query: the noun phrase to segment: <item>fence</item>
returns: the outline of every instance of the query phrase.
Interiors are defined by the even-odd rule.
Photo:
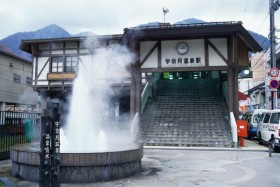
[[[9,155],[10,147],[16,144],[21,144],[29,142],[36,140],[40,137],[41,115],[40,113],[26,113],[18,112],[0,111],[0,160],[7,159],[9,158]]]

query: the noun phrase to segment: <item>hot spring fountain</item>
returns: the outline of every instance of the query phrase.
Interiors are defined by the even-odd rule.
[[[111,78],[117,71],[117,76],[112,78],[117,81],[121,79],[120,75],[127,75],[125,68],[129,63],[133,62],[133,57],[129,52],[127,48],[120,46],[112,46],[106,49],[102,48],[95,49],[94,57],[83,58],[79,65],[79,73],[74,83],[69,114],[68,115],[66,128],[61,129],[60,139],[61,145],[60,182],[64,183],[73,182],[91,182],[112,180],[130,176],[139,173],[141,169],[141,159],[143,156],[143,147],[137,143],[137,132],[138,118],[137,113],[131,122],[119,124],[108,120],[108,100],[114,93],[108,80],[108,74]],[[34,181],[39,181],[39,167],[40,163],[39,150],[39,143],[34,143],[30,145],[15,146],[11,150],[10,157],[13,163],[12,172],[13,176],[18,176],[25,180]]]

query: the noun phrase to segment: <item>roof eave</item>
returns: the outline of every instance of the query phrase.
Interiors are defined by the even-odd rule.
[[[161,38],[166,38],[170,39],[174,38],[195,37],[219,36],[224,35],[230,35],[235,33],[239,33],[240,38],[245,42],[248,47],[248,49],[254,52],[262,51],[264,49],[260,45],[250,34],[247,30],[243,27],[241,22],[225,22],[224,24],[220,23],[221,24],[200,24],[196,25],[196,24],[177,27],[176,25],[167,26],[163,27],[155,27],[139,29],[140,28],[128,28],[124,29],[124,33],[122,39],[122,41],[131,39],[152,40],[157,40]]]
[[[57,42],[78,41],[84,41],[91,38],[101,40],[113,39],[118,40],[122,37],[121,36],[120,34],[116,34],[112,35],[104,35],[86,36],[74,37],[56,38],[50,38],[34,39],[22,40],[22,41],[19,48],[22,50],[31,54],[32,53],[31,46],[32,44],[45,43],[51,42],[53,41]]]

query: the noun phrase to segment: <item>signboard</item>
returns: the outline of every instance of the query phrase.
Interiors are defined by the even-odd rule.
[[[279,70],[276,68],[272,68],[271,67],[270,72],[271,77],[277,77],[279,74]]]
[[[205,53],[204,40],[200,39],[196,39],[194,40],[174,40],[162,41],[161,44],[161,50],[162,48],[161,57],[161,64],[162,68],[168,68],[189,67],[205,67]]]
[[[50,80],[63,80],[72,79],[76,78],[76,74],[74,73],[48,73],[47,75],[47,79]]]

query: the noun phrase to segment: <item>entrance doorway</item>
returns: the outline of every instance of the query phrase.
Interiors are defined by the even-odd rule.
[[[218,71],[194,71],[192,72],[163,72],[161,75],[159,80],[157,84],[158,89],[156,95],[167,95],[194,96],[221,96],[221,89],[220,72]]]

